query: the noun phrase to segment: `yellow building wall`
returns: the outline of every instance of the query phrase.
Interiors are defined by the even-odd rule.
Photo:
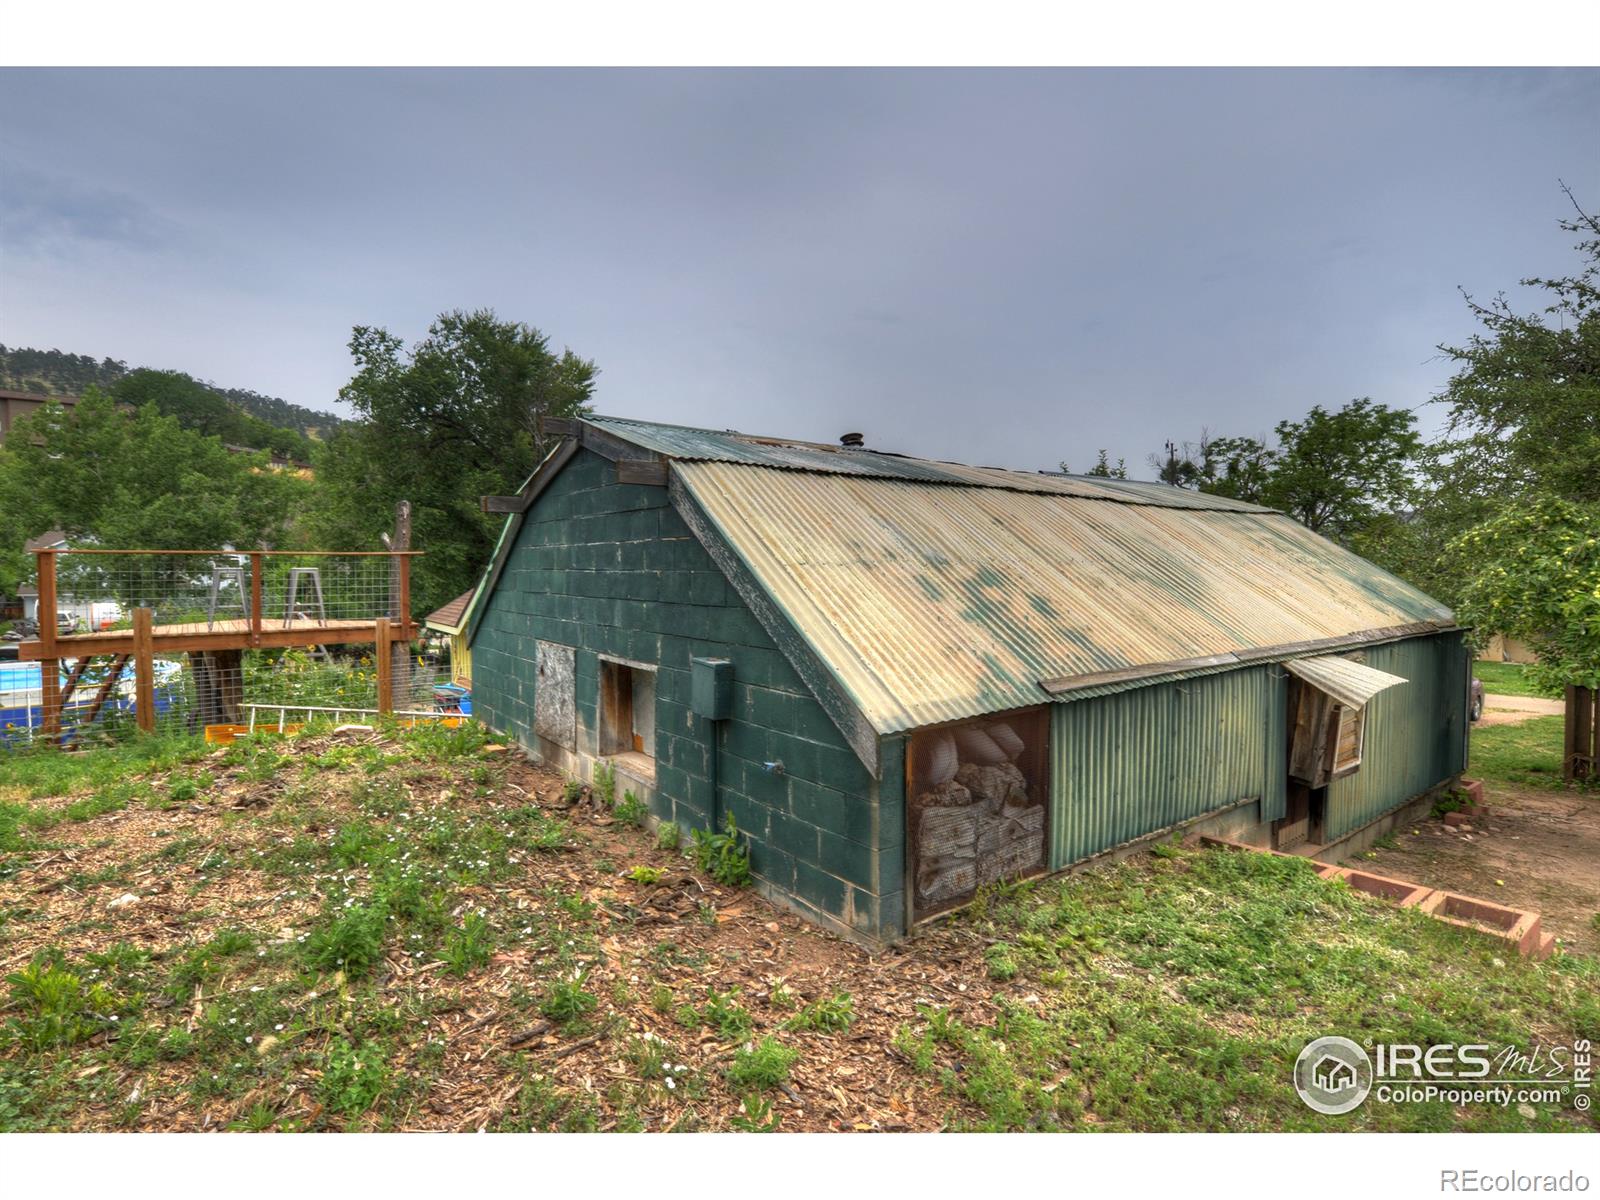
[[[450,651],[452,679],[468,684],[471,682],[471,653],[465,632],[450,636]]]

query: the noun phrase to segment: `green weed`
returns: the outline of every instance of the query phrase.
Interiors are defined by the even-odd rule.
[[[727,1070],[729,1084],[737,1091],[757,1091],[775,1088],[787,1082],[791,1066],[798,1057],[798,1052],[784,1046],[771,1037],[764,1037],[759,1042],[747,1045],[736,1052]]]
[[[106,1028],[119,1019],[119,1000],[107,987],[99,983],[87,983],[75,972],[67,969],[65,958],[59,952],[47,951],[38,955],[22,970],[7,976],[11,991],[11,1004],[21,1014],[11,1023],[16,1036],[33,1049],[75,1044]]]
[[[341,970],[351,977],[363,975],[381,960],[387,932],[387,912],[381,904],[371,905],[353,904],[345,907],[335,907],[325,917],[324,921],[311,932],[302,948],[303,957],[310,967],[327,971]]]
[[[461,977],[489,962],[494,946],[494,932],[486,918],[478,913],[469,913],[465,918],[461,928],[451,932],[439,956],[447,965],[448,974]]]
[[[724,832],[719,833],[709,830],[697,829],[692,832],[692,853],[696,866],[718,883],[730,887],[742,887],[750,882],[750,865],[747,839],[742,841],[733,816],[730,812],[726,817]]]
[[[839,1033],[848,1029],[854,1018],[853,999],[848,992],[836,991],[830,996],[822,998],[808,1005],[787,1022],[784,1027],[793,1030],[808,1030],[825,1033]]]
[[[643,827],[649,811],[648,806],[631,791],[626,791],[623,800],[614,807],[614,815],[621,822],[636,827]]]
[[[559,980],[551,985],[540,1005],[540,1011],[549,1019],[557,1024],[566,1025],[576,1021],[595,1009],[598,1004],[598,998],[584,988],[588,972],[579,972],[569,979]]]
[[[384,1089],[387,1076],[386,1064],[381,1048],[374,1042],[363,1042],[354,1045],[343,1037],[336,1037],[330,1044],[324,1056],[318,1091],[323,1103],[331,1110],[347,1117],[357,1116],[369,1109]]]

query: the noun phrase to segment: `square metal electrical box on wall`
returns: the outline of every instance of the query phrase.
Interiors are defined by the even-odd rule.
[[[691,663],[691,709],[696,715],[714,720],[724,720],[732,717],[734,672],[732,660],[711,658],[692,658]]]

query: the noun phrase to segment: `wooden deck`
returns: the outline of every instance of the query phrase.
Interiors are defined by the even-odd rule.
[[[283,620],[263,620],[256,631],[249,619],[218,619],[209,626],[205,622],[152,626],[150,643],[153,653],[320,645],[376,642],[378,618],[367,620],[330,620],[325,623],[299,617],[285,624]],[[19,660],[72,659],[88,656],[132,654],[136,648],[134,631],[130,629],[56,636],[52,648],[37,640],[19,643]],[[402,637],[398,624],[394,624],[396,638]]]

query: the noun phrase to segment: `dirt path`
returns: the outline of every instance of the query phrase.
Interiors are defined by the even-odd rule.
[[[1489,817],[1476,819],[1467,830],[1451,829],[1436,817],[1397,831],[1398,849],[1377,851],[1377,860],[1350,860],[1383,874],[1542,913],[1544,929],[1557,935],[1568,949],[1592,954],[1600,950],[1600,933],[1592,922],[1600,911],[1600,796],[1569,791],[1528,789],[1503,786],[1488,792]],[[1512,698],[1538,704],[1559,702]]]
[[[1561,715],[1564,711],[1564,700],[1515,695],[1486,694],[1484,712],[1478,723],[1481,726],[1489,726],[1521,723],[1534,717],[1548,715]]]

